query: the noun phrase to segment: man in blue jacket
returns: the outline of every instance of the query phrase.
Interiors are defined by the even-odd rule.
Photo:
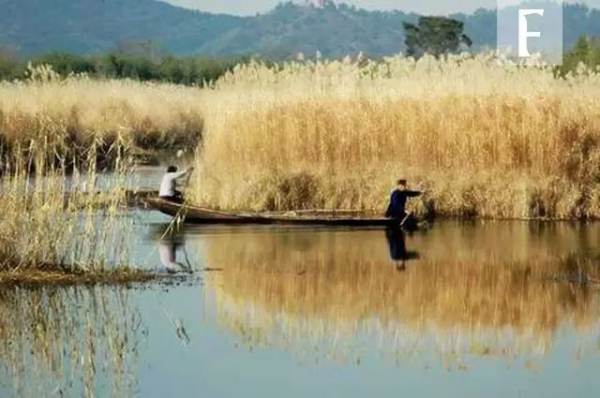
[[[392,193],[390,198],[390,202],[388,208],[386,212],[386,217],[392,218],[396,220],[401,224],[405,221],[408,215],[405,210],[406,203],[409,198],[421,196],[421,192],[417,191],[412,191],[407,189],[407,180],[401,179],[397,181],[398,186]]]

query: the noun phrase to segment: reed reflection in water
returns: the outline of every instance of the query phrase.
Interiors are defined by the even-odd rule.
[[[506,223],[472,226],[448,224],[425,234],[403,237],[379,230],[354,231],[342,230],[259,230],[216,234],[202,241],[201,249],[209,266],[224,269],[208,277],[207,290],[216,300],[218,320],[222,326],[236,333],[247,346],[277,346],[300,354],[323,355],[342,360],[359,360],[364,348],[376,345],[380,352],[397,358],[426,351],[447,362],[469,356],[493,356],[509,359],[523,356],[527,359],[542,357],[549,352],[561,329],[578,335],[578,347],[572,348],[579,353],[596,351],[600,311],[596,281],[600,280],[599,256],[590,249],[600,236],[595,228],[548,227]]]
[[[0,351],[2,380],[11,380],[7,385],[6,381],[0,389],[3,396],[35,397],[72,396],[132,396],[137,387],[138,347],[142,337],[146,332],[138,311],[128,303],[128,291],[123,288],[92,287],[46,288],[32,289],[13,287],[0,290]]]

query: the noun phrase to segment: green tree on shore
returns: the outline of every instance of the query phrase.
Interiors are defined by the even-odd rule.
[[[582,36],[577,41],[573,49],[566,54],[563,59],[563,64],[558,69],[558,74],[563,77],[570,73],[578,74],[580,66],[584,66],[586,71],[596,71],[600,66],[600,38],[591,38],[586,36]]]
[[[409,23],[403,23],[406,37],[405,42],[407,49],[407,55],[418,58],[427,53],[437,57],[449,53],[455,53],[461,50],[462,46],[471,47],[472,41],[464,32],[464,23],[456,20],[444,17],[420,17],[416,25]]]

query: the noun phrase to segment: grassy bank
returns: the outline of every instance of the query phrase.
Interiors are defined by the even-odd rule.
[[[122,268],[114,270],[96,271],[55,270],[56,266],[48,266],[49,270],[28,270],[12,272],[0,272],[0,286],[4,287],[11,286],[59,286],[63,287],[70,286],[79,286],[86,285],[90,286],[101,285],[133,285],[159,281],[168,279],[173,280],[173,277],[167,274],[162,274],[154,273],[137,269],[126,269]]]
[[[475,58],[455,57],[448,60],[392,58],[383,63],[351,62],[290,63],[277,70],[257,63],[241,66],[218,82],[205,113],[205,133],[192,186],[192,200],[217,208],[262,210],[312,208],[384,209],[389,192],[398,177],[410,178],[412,185],[425,189],[426,195],[414,205],[417,211],[456,216],[474,216],[504,218],[550,218],[573,219],[600,218],[600,74],[585,74],[564,79],[556,78],[551,68],[517,66],[489,55]]]

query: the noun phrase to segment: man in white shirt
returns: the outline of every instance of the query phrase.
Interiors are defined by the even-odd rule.
[[[183,203],[183,196],[181,192],[177,190],[176,181],[177,180],[189,174],[193,169],[193,167],[179,173],[176,166],[169,166],[166,173],[163,177],[161,183],[159,194],[160,198],[172,201],[179,203]]]

